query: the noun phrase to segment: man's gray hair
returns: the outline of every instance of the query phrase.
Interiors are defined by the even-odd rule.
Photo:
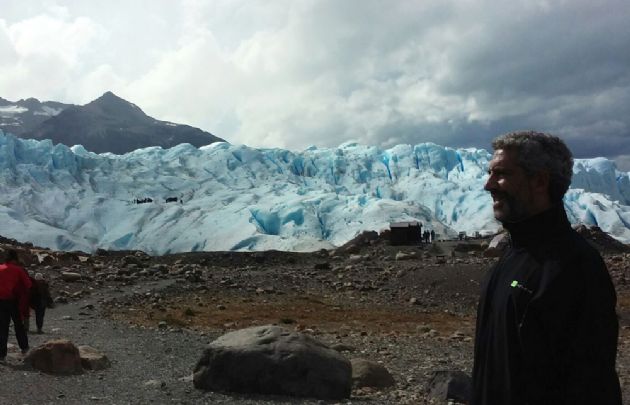
[[[516,151],[518,163],[525,171],[530,176],[542,171],[548,172],[550,176],[549,195],[553,202],[561,200],[570,186],[573,166],[572,154],[564,142],[558,137],[544,133],[532,131],[521,131],[504,134],[498,137],[491,143],[494,150],[503,149]]]

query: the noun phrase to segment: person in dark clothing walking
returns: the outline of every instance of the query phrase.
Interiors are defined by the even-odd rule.
[[[31,278],[32,285],[30,299],[30,307],[34,309],[37,331],[38,335],[43,333],[43,325],[46,308],[54,308],[54,303],[51,296],[48,282],[46,281],[41,273],[36,273],[34,278]]]
[[[14,250],[7,251],[6,263],[0,265],[0,361],[4,361],[7,354],[7,345],[10,321],[12,320],[14,324],[14,329],[17,341],[22,353],[26,353],[29,349],[28,338],[22,320],[18,303],[22,298],[22,294],[28,294],[31,284],[26,272],[19,263],[17,252]]]
[[[489,166],[489,177],[484,188],[491,193],[495,218],[509,231],[510,245],[484,280],[477,315],[471,405],[621,405],[620,385],[615,368],[618,333],[618,320],[615,312],[616,294],[607,269],[599,253],[571,228],[564,209],[562,199],[571,182],[573,160],[570,151],[558,137],[535,132],[519,132],[502,135],[493,141],[494,154]]]

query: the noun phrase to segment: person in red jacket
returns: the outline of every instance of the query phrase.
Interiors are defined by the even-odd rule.
[[[19,263],[17,252],[14,250],[9,250],[6,255],[6,262],[0,265],[0,361],[4,361],[7,354],[7,344],[10,320],[13,320],[15,333],[18,344],[23,354],[27,352],[29,348],[28,339],[21,317],[18,303],[24,300],[24,293],[27,298],[31,287],[31,282],[25,270]]]

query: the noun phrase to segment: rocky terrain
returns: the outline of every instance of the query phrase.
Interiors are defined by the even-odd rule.
[[[350,399],[339,403],[406,404],[446,403],[431,397],[429,384],[434,373],[441,370],[471,371],[475,315],[480,280],[496,259],[482,254],[488,240],[446,241],[424,246],[390,246],[385,239],[362,236],[334,251],[295,253],[272,251],[251,253],[223,252],[191,253],[152,257],[140,252],[98,252],[94,254],[54,252],[0,238],[0,248],[18,248],[31,272],[42,272],[49,281],[58,306],[48,311],[43,335],[30,334],[32,348],[54,338],[66,338],[78,344],[87,344],[105,353],[113,365],[108,369],[71,376],[55,376],[35,371],[24,364],[17,348],[11,347],[7,365],[0,365],[1,402],[26,404],[145,403],[214,403],[259,404],[336,403],[328,401],[206,392],[193,388],[191,373],[205,346],[223,333],[255,325],[275,324],[307,333],[341,352],[349,359],[363,358],[382,363],[392,374],[396,384],[391,389],[355,388]],[[602,251],[617,289],[620,324],[618,370],[626,401],[630,405],[630,256],[625,245],[614,244],[594,230],[580,230]]]

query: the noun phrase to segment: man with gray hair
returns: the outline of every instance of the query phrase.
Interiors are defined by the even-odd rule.
[[[621,393],[615,367],[618,333],[615,290],[600,254],[572,229],[566,215],[562,199],[570,184],[573,164],[571,153],[562,140],[547,134],[528,131],[502,135],[493,141],[494,154],[490,163],[485,188],[492,195],[494,216],[510,234],[510,245],[483,282],[477,316],[471,405],[621,405]]]

